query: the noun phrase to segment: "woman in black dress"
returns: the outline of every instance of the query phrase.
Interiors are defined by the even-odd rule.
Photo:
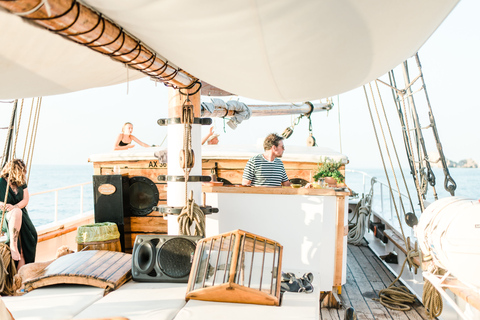
[[[7,233],[8,237],[7,243],[10,247],[12,257],[19,268],[24,264],[34,262],[35,258],[37,241],[37,232],[28,214],[26,207],[29,201],[29,194],[26,182],[26,167],[23,161],[19,159],[14,159],[6,164],[2,170],[0,176],[0,213],[5,215],[2,231]],[[5,195],[8,189],[8,195],[5,202]]]

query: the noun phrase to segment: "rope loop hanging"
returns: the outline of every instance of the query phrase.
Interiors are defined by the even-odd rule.
[[[424,279],[424,284],[422,296],[422,301],[429,315],[432,319],[436,318],[440,316],[443,310],[443,300],[440,293],[438,291],[428,279]]]
[[[205,235],[205,217],[203,212],[200,208],[195,202],[193,198],[193,191],[192,191],[188,200],[187,198],[186,206],[182,210],[180,214],[177,219],[179,226],[179,233],[183,235],[192,235],[204,237]],[[194,233],[191,232],[191,228],[193,223],[195,223]]]

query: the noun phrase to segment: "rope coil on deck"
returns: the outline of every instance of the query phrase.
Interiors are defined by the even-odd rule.
[[[403,286],[395,287],[394,285],[400,278],[402,274],[405,267],[407,260],[411,266],[413,263],[413,258],[417,256],[419,251],[411,250],[407,252],[407,258],[405,259],[398,277],[386,288],[379,291],[379,298],[372,299],[379,302],[386,307],[393,310],[404,311],[409,311],[411,308],[410,304],[415,301],[415,295],[410,292],[407,287]]]

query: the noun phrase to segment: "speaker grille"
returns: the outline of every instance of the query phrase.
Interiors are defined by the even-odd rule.
[[[129,201],[131,213],[134,216],[144,216],[152,212],[152,208],[158,204],[159,198],[159,193],[156,185],[149,179],[145,177],[134,177],[129,180],[130,185],[129,190]]]
[[[157,262],[163,272],[168,276],[174,278],[180,278],[188,276],[190,272],[196,247],[192,241],[184,238],[173,238],[166,241],[160,248],[157,257]]]

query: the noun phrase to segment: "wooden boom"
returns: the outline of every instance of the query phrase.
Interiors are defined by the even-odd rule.
[[[331,110],[334,104],[330,103],[312,103],[310,106],[310,103],[305,103],[298,105],[289,104],[267,105],[247,105],[251,112],[251,117],[256,116],[288,115],[295,114],[307,114],[312,112],[327,111]],[[226,110],[222,108],[215,108],[215,110],[211,113],[206,110],[202,110],[202,117],[229,117],[234,116],[237,111],[233,110]]]
[[[163,82],[168,85],[179,88],[191,87],[197,82],[196,78],[177,67],[170,65],[166,59],[160,57],[152,50],[148,48],[138,40],[134,38],[110,20],[75,0],[48,0],[48,3],[40,0],[16,0],[14,1],[0,1],[0,6],[8,11],[60,35],[70,40],[88,47],[93,50],[105,54],[118,61],[149,76],[155,80]]]

